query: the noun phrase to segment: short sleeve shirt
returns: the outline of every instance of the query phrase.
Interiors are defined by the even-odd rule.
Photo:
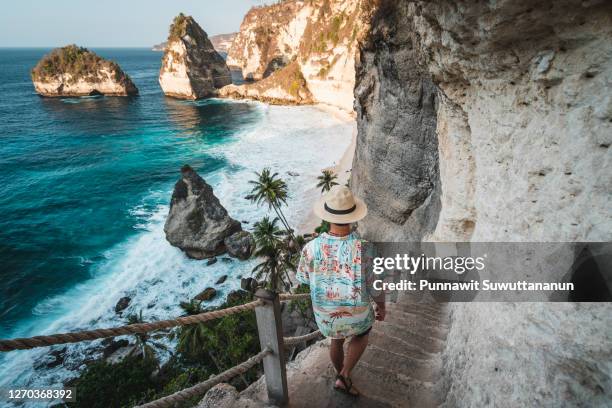
[[[322,334],[327,337],[338,338],[344,338],[363,333],[371,327],[374,321],[374,313],[367,287],[364,267],[362,271],[362,241],[354,234],[342,237],[334,236],[324,233],[308,243],[303,249],[297,271],[296,277],[299,282],[310,285],[313,309],[316,322]]]

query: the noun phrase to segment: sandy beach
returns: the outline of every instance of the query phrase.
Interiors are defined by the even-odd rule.
[[[337,163],[333,166],[321,168],[321,170],[331,170],[338,176],[337,180],[338,184],[343,185],[349,180],[351,173],[352,166],[356,143],[357,129],[355,117],[349,113],[341,110],[337,108],[326,105],[317,105],[318,108],[328,111],[331,114],[344,120],[351,121],[353,122],[353,127],[350,144]],[[311,209],[306,218],[302,220],[297,228],[297,233],[300,234],[312,233],[316,227],[320,225],[321,221],[314,213]],[[317,188],[313,188],[312,190],[318,190]]]

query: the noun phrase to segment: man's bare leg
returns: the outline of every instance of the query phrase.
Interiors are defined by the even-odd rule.
[[[359,360],[366,348],[368,343],[368,339],[369,335],[359,337],[355,336],[350,340],[344,360],[342,369],[340,373],[347,381],[350,385],[351,381],[351,372]],[[359,395],[359,391],[353,386],[350,390],[350,394]],[[344,388],[344,385],[341,380],[336,380],[336,387],[340,387]]]
[[[343,368],[344,355],[344,351],[343,347],[345,339],[331,339],[330,352],[330,358],[332,363],[335,368],[337,373],[341,372]]]

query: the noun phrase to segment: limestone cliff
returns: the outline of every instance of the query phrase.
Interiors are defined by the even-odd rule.
[[[55,49],[50,53],[44,56],[31,71],[31,76],[36,92],[44,96],[58,97],[63,96],[87,96],[96,95],[119,96],[138,95],[138,90],[127,74],[123,72],[117,63],[102,58],[88,49],[74,45],[69,45],[64,47]]]
[[[357,41],[365,26],[362,19],[368,0],[287,0],[270,6],[252,8],[244,18],[240,31],[234,40],[228,54],[227,62],[229,66],[241,68],[244,78],[254,80],[261,80],[286,69],[295,72],[297,67],[305,81],[307,91],[313,98],[292,98],[292,103],[307,103],[318,102],[333,105],[349,111],[353,111],[354,63],[357,47]],[[271,80],[257,86],[247,84],[239,90],[240,95],[265,100],[265,92],[275,88],[275,94],[281,84],[272,76]],[[289,74],[281,74],[275,78],[286,78]],[[284,94],[292,94],[285,87]],[[236,94],[234,89],[230,94]]]
[[[159,82],[164,92],[168,96],[185,99],[198,99],[215,95],[217,89],[231,83],[231,76],[223,58],[216,52],[207,35],[204,31],[191,16],[186,16],[181,13],[174,20],[171,26],[167,43],[165,49],[159,76]]]
[[[210,41],[217,52],[227,54],[232,44],[235,37],[236,37],[237,33],[229,33],[227,34],[221,34],[215,35],[210,37]]]
[[[382,0],[375,7],[368,37],[360,46],[355,90],[358,131],[352,185],[370,206],[370,216],[358,225],[365,237],[372,240],[511,241],[609,241],[612,236],[610,209],[612,178],[610,144],[612,140],[612,100],[609,93],[612,80],[612,6],[609,2],[547,1],[508,1],[481,3],[442,1],[433,2]],[[451,304],[452,322],[444,355],[445,397],[446,406],[605,406],[612,398],[612,374],[610,370],[612,331],[601,317],[611,314],[608,304],[474,304]]]
[[[269,76],[253,84],[229,85],[224,87],[219,90],[219,96],[237,99],[249,99],[258,100],[272,104],[290,105],[295,104],[307,104],[315,102],[296,61],[293,61],[283,69],[275,72]]]

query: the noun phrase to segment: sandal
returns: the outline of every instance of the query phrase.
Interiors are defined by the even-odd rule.
[[[343,385],[343,387],[338,386],[335,382],[334,387],[335,390],[346,394],[353,397],[357,397],[361,394],[359,394],[356,389],[353,389],[353,383],[351,379],[343,376],[344,375],[338,374],[336,377],[336,381],[340,380]],[[351,392],[351,390],[355,390],[355,393]]]

